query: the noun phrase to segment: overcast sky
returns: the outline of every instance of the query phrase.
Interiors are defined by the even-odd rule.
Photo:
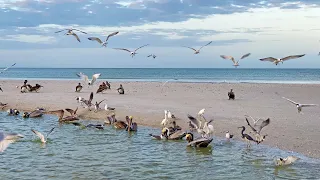
[[[320,58],[318,54],[320,50],[320,0],[303,0],[297,1],[277,0],[256,1],[252,0],[118,0],[0,0],[0,58],[2,63],[0,66],[4,67],[16,62],[16,67],[90,67],[94,68],[135,67],[171,67],[233,68],[231,61],[222,59],[219,55],[231,55],[238,59],[244,54],[251,52],[251,56],[240,61],[240,68],[256,68],[320,68]],[[307,54],[303,58],[287,61],[279,67],[269,62],[262,62],[258,59],[271,56],[276,57],[282,57],[294,54]],[[81,44],[74,37],[53,32],[70,27],[79,29],[89,34],[82,34],[75,31],[81,39]],[[109,39],[108,48],[103,48],[97,42],[89,41],[87,37],[99,37],[104,40],[108,34],[119,30],[119,34]],[[140,49],[135,57],[131,58],[129,52],[111,49],[115,48],[123,48],[134,49],[145,44],[151,44],[147,47]],[[200,47],[210,41],[214,41],[210,45],[203,48],[199,54],[193,54],[192,50],[180,46]],[[146,58],[150,54],[156,54],[157,58]]]

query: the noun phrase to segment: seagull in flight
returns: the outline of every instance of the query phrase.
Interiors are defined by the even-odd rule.
[[[96,37],[89,37],[88,39],[92,41],[96,41],[102,45],[101,47],[106,47],[108,43],[109,42],[107,42],[109,38],[118,34],[120,32],[118,31],[116,32],[114,32],[108,35],[105,41],[103,42],[100,38]]]
[[[260,59],[260,61],[268,61],[274,63],[276,65],[278,65],[278,63],[282,62],[283,65],[283,62],[287,60],[299,58],[305,56],[305,54],[301,54],[303,55],[292,55],[282,58],[280,58],[268,57]]]
[[[305,107],[318,106],[318,104],[301,104],[287,98],[283,97],[281,98],[283,98],[295,105],[296,105],[297,109],[298,109],[298,113],[302,113],[301,110],[302,112],[302,107]]]
[[[235,61],[234,57],[230,56],[222,55],[219,56],[224,59],[233,60],[231,61],[235,64],[232,65],[236,67],[240,65],[239,64],[240,59],[243,59],[251,55],[251,53],[248,53],[244,55],[237,61]]]
[[[260,118],[256,120],[257,119],[255,119],[249,115],[245,115],[245,117],[250,117],[253,121],[253,122],[256,127],[256,125],[260,120],[264,120]]]
[[[211,41],[205,45],[201,47],[199,47],[201,48],[197,50],[191,47],[185,46],[181,46],[184,47],[191,49],[195,51],[194,54],[199,54],[201,49],[206,46],[212,43],[212,41]]]
[[[0,74],[12,67],[16,65],[16,63],[12,64],[11,66],[7,67],[0,72]]]
[[[157,55],[151,54],[146,57],[153,57],[155,60],[156,56]]]
[[[137,55],[136,51],[141,48],[149,45],[150,44],[145,44],[147,45],[144,45],[138,48],[133,51],[127,50],[129,49],[121,48],[114,48],[114,49],[127,51],[127,53],[128,51],[131,55],[133,59],[133,55],[134,57],[136,53]]]
[[[9,145],[10,144],[14,142],[19,139],[24,137],[23,135],[15,133],[10,133],[6,134],[2,132],[0,132],[0,152],[4,152],[7,148]]]
[[[81,42],[80,39],[77,34],[73,32],[73,30],[81,32],[85,34],[87,34],[87,33],[76,29],[70,28],[72,29],[65,29],[55,32],[56,33],[57,33],[67,30],[67,33],[63,34],[66,35],[71,35],[75,37],[79,42]]]
[[[89,86],[95,84],[93,83],[97,81],[96,80],[100,77],[101,74],[99,73],[95,74],[92,76],[92,80],[89,80],[87,75],[85,75],[85,74],[81,72],[76,75],[81,78],[81,79],[85,81],[85,83],[89,85]]]
[[[48,139],[49,134],[51,134],[55,128],[54,126],[47,134],[45,138],[44,135],[41,133],[37,131],[32,129],[31,131],[39,137],[42,143],[46,143],[47,141],[47,137]]]

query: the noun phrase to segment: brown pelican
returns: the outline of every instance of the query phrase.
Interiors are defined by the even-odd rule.
[[[104,83],[100,85],[96,92],[97,93],[102,93],[108,89],[108,86],[103,82]]]
[[[95,111],[93,112],[96,112],[102,108],[99,107],[102,102],[106,100],[106,99],[103,100],[98,103],[97,101],[95,104]]]
[[[8,109],[7,111],[8,115],[11,115],[16,116],[14,115],[19,115],[20,112],[16,109]]]
[[[183,138],[184,136],[185,138],[186,133],[185,131],[179,130],[176,131],[172,133],[169,128],[164,128],[162,131],[162,132],[166,137],[169,140],[179,140]]]
[[[137,55],[136,51],[143,47],[147,46],[150,44],[145,44],[147,45],[144,45],[138,48],[133,51],[127,50],[129,49],[121,48],[114,48],[114,49],[127,51],[127,53],[128,51],[131,55],[133,59],[133,55],[134,57],[136,53]]]
[[[250,147],[251,146],[250,141],[256,142],[257,144],[259,143],[255,140],[249,135],[244,133],[244,132],[246,128],[243,126],[237,128],[242,128],[241,135],[242,135],[242,139],[246,140],[247,144],[247,147]]]
[[[235,99],[235,95],[233,91],[233,89],[231,89],[230,92],[228,92],[229,101],[230,99],[234,100]]]
[[[92,41],[96,41],[102,45],[101,47],[106,47],[108,43],[109,42],[107,42],[109,38],[113,36],[118,34],[120,32],[116,31],[118,32],[114,32],[110,34],[109,34],[104,42],[100,39],[96,37],[89,37],[88,39]]]
[[[184,47],[194,50],[192,51],[195,51],[194,54],[199,54],[201,49],[206,46],[212,43],[212,41],[210,41],[210,42],[203,46],[201,48],[197,50],[191,47],[185,46],[181,46]]]
[[[78,122],[72,122],[73,125],[78,126],[82,129],[93,127],[97,129],[102,130],[104,129],[104,126],[101,124],[92,124],[84,125]]]
[[[132,122],[133,118],[132,116],[128,117],[127,115],[126,118],[127,124],[126,131],[137,131],[137,129],[138,127],[136,122]]]
[[[114,113],[112,113],[111,116],[107,116],[107,121],[104,122],[104,124],[114,124],[112,123],[117,122],[116,118]]]
[[[270,57],[260,59],[260,61],[268,61],[274,63],[276,65],[278,65],[278,63],[282,62],[283,65],[283,62],[287,60],[299,58],[305,56],[305,54],[301,54],[303,55],[293,55],[282,58],[278,58]]]
[[[234,57],[230,56],[220,55],[221,58],[225,59],[232,60],[232,61],[234,64],[232,65],[236,67],[239,66],[239,61],[241,60],[235,61]],[[251,53],[248,53],[244,55],[239,59],[243,59],[249,56],[250,56]]]
[[[4,150],[6,150],[9,145],[10,144],[18,140],[19,139],[24,137],[23,135],[15,133],[8,133],[6,134],[2,132],[0,132],[0,152],[4,152]]]
[[[76,110],[68,109],[69,108],[65,109],[65,110],[69,112],[72,115],[64,117],[63,118],[64,114],[64,110],[63,109],[54,111],[50,111],[50,113],[56,113],[58,115],[59,119],[58,121],[61,122],[66,122],[78,120],[80,119],[78,118],[76,113],[78,109],[78,108],[77,106]]]
[[[24,118],[32,118],[41,117],[44,113],[46,111],[38,109],[36,110],[35,110],[29,113],[28,112],[24,112],[22,116]]]
[[[259,126],[256,127],[258,128],[254,128],[249,122],[247,118],[246,117],[246,121],[248,125],[252,130],[255,134],[256,140],[258,144],[264,141],[267,135],[261,135],[261,132],[262,128],[263,128],[268,125],[270,124],[270,120],[269,118],[263,121],[262,122]]]
[[[233,136],[233,135],[229,133],[231,132],[227,131],[226,132],[226,139],[228,140],[234,137]]]
[[[36,84],[35,86],[31,86],[29,83],[27,86],[27,89],[31,92],[36,91],[34,92],[38,92],[39,91],[41,87],[44,87],[42,85]]]
[[[79,84],[76,86],[76,91],[74,92],[80,92],[81,91],[83,87],[82,87],[81,83],[77,83]]]
[[[120,86],[117,90],[119,94],[124,94],[124,89],[121,83]]]
[[[88,100],[85,100],[83,97],[81,100],[82,103],[86,105],[89,109],[90,112],[91,110],[91,106],[93,105],[92,102],[93,96],[93,92],[91,92]]]
[[[289,156],[285,158],[282,158],[276,159],[276,165],[278,166],[289,165],[293,163],[297,160],[301,158],[299,158],[294,156]]]
[[[301,104],[293,101],[287,98],[283,97],[281,98],[283,98],[295,105],[296,105],[297,109],[298,109],[298,113],[302,113],[301,110],[302,112],[302,107],[305,107],[318,106],[318,104]]]
[[[153,57],[155,60],[156,56],[157,55],[151,54],[146,57]]]
[[[37,131],[33,129],[30,130],[39,137],[42,143],[46,143],[47,141],[47,139],[50,133],[52,133],[55,128],[54,126],[47,134],[46,137],[44,135]]]
[[[115,121],[113,124],[114,128],[119,129],[126,129],[127,128],[127,124],[123,121]]]
[[[188,133],[184,136],[186,136],[186,139],[188,142],[187,146],[202,147],[206,147],[212,142],[213,138],[203,138],[205,137],[199,138],[194,140],[193,134],[192,133]]]
[[[94,84],[95,81],[99,78],[101,74],[100,73],[96,74],[95,73],[92,77],[92,78],[91,82],[88,78],[88,76],[81,72],[76,74],[78,75],[77,76],[81,78],[81,79],[85,81],[85,83],[89,85],[89,86]]]

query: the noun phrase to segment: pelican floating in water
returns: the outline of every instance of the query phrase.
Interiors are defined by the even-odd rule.
[[[41,109],[36,109],[38,110],[35,110],[29,113],[28,112],[24,112],[22,116],[24,118],[32,118],[41,117],[44,113],[45,111]]]
[[[127,131],[137,131],[137,129],[138,127],[136,122],[131,122],[133,121],[133,117],[131,115],[130,117],[126,116],[127,125],[126,130]]]
[[[89,37],[88,39],[92,41],[97,41],[100,45],[101,43],[101,47],[106,47],[108,43],[109,42],[107,42],[109,38],[113,36],[118,34],[120,32],[116,31],[118,32],[114,32],[110,34],[109,34],[104,42],[100,39],[96,37]]]
[[[8,133],[6,134],[2,132],[0,132],[0,152],[4,152],[7,148],[9,145],[10,144],[18,140],[19,139],[24,137],[23,135],[15,133]]]
[[[305,107],[318,106],[318,104],[301,104],[293,101],[287,98],[283,97],[281,98],[283,98],[295,105],[296,105],[297,109],[298,109],[298,113],[302,113],[301,110],[302,112],[302,107]]]
[[[206,46],[212,43],[212,41],[211,41],[205,45],[201,47],[197,50],[191,47],[185,46],[181,46],[184,47],[188,48],[196,52],[193,53],[195,54],[199,54],[201,49]]]
[[[76,86],[76,91],[74,92],[80,92],[82,90],[83,86],[82,87],[81,83],[77,83],[79,84]]]
[[[260,59],[260,61],[268,61],[274,63],[276,65],[281,62],[283,65],[283,62],[287,60],[299,58],[305,56],[305,54],[301,54],[303,55],[293,55],[282,58],[278,58],[270,57]]]
[[[44,135],[37,131],[33,129],[31,131],[39,137],[42,143],[46,143],[47,141],[47,137],[48,139],[49,134],[51,134],[55,128],[54,126],[47,134],[46,137]]]
[[[84,81],[85,81],[85,83],[89,85],[89,86],[94,84],[98,78],[99,78],[101,74],[99,73],[95,74],[92,76],[92,80],[89,80],[87,75],[85,75],[85,74],[81,72],[76,75],[79,77]]]
[[[245,58],[249,56],[250,56],[251,53],[248,53],[244,55],[237,61],[235,61],[234,57],[230,56],[222,55],[220,55],[221,58],[231,60],[233,62],[233,66],[237,67],[238,65],[239,67],[239,62],[240,60]]]
[[[79,119],[76,113],[78,109],[78,107],[74,110],[67,108],[65,110],[70,113],[70,116],[63,117],[64,115],[64,111],[63,109],[54,111],[50,111],[50,113],[54,113],[58,115],[59,119],[58,121],[61,122],[68,122],[72,121],[79,120]]]
[[[78,122],[72,122],[73,125],[78,126],[82,129],[93,127],[97,129],[102,130],[104,129],[104,126],[100,124],[92,124],[84,125]]]
[[[294,156],[289,156],[285,158],[280,158],[276,159],[276,165],[278,166],[289,165],[293,163],[297,160],[301,158],[299,158]]]
[[[126,51],[130,53],[133,59],[133,55],[134,56],[137,54],[136,51],[143,47],[147,46],[150,44],[145,44],[147,45],[144,45],[138,48],[133,51],[127,50],[129,49],[121,48],[113,48],[117,50],[122,50]]]
[[[202,147],[208,147],[208,145],[212,142],[213,138],[203,138],[205,137],[199,138],[194,140],[193,134],[192,133],[188,133],[185,135],[187,142],[188,140],[188,142],[187,146]]]
[[[233,91],[233,89],[231,89],[230,92],[228,92],[229,101],[230,99],[234,100],[235,99],[235,95]]]
[[[176,131],[172,133],[169,128],[165,128],[167,127],[163,128],[162,132],[163,134],[167,139],[168,140],[181,140],[184,136],[185,138],[186,133],[185,131],[179,130]]]
[[[7,111],[8,115],[14,115],[12,116],[18,115],[21,113],[16,109],[8,109]]]
[[[257,144],[258,144],[264,141],[267,135],[261,135],[261,132],[262,128],[263,128],[270,124],[270,120],[269,118],[263,121],[262,122],[259,126],[254,126],[258,128],[255,128],[250,124],[248,119],[246,118],[247,125],[250,127],[255,134]]]
[[[13,65],[6,67],[4,70],[3,68],[1,72],[0,70],[0,74],[3,73],[10,68],[16,65],[16,63],[12,64]],[[2,90],[1,89],[1,91],[2,91]]]
[[[250,147],[251,145],[250,141],[256,142],[258,145],[258,142],[249,135],[245,133],[244,132],[246,128],[243,126],[237,128],[242,128],[241,135],[242,139],[246,140],[247,144],[247,147]]]

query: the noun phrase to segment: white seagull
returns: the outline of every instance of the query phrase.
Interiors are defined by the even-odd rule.
[[[69,28],[71,29],[65,29],[55,32],[56,33],[57,33],[67,30],[67,33],[63,34],[66,35],[71,35],[74,36],[80,43],[80,40],[77,34],[72,31],[75,30],[81,32],[85,34],[88,34],[85,32],[81,31],[77,29]]]
[[[0,132],[0,152],[4,152],[4,150],[6,150],[9,145],[10,144],[21,138],[22,138],[25,137],[20,134],[14,133],[10,133],[6,134],[2,132]]]
[[[11,66],[7,67],[0,72],[0,74],[12,67],[16,65],[16,63],[12,64]]]
[[[92,41],[96,41],[101,44],[101,47],[106,47],[108,43],[109,42],[107,42],[110,37],[118,34],[120,32],[118,31],[116,32],[114,32],[108,35],[105,41],[103,42],[100,38],[96,37],[89,37],[88,39]]]
[[[147,45],[144,45],[138,48],[133,51],[127,50],[129,49],[121,48],[114,48],[112,49],[122,50],[126,51],[130,53],[133,59],[133,55],[134,57],[136,53],[137,55],[136,51],[141,48],[149,45],[150,44],[145,44]]]
[[[235,61],[234,57],[230,56],[222,55],[219,56],[224,59],[233,60],[231,61],[235,64],[232,65],[236,67],[240,65],[239,64],[240,59],[243,59],[251,55],[251,53],[248,53],[244,55],[237,61]]]
[[[76,75],[81,78],[81,79],[85,81],[85,84],[86,82],[89,86],[94,84],[95,81],[99,78],[101,74],[99,73],[95,74],[92,76],[92,80],[90,81],[88,78],[88,76],[81,72]]]
[[[252,117],[249,115],[245,115],[245,117],[250,117],[253,121],[253,122],[255,126],[257,122],[258,123],[260,120],[264,120],[260,118],[256,120]]]
[[[47,134],[45,138],[44,135],[39,132],[35,130],[31,129],[31,131],[39,137],[42,143],[46,143],[47,141],[47,139],[50,133],[52,133],[55,128],[54,126]]]
[[[260,59],[260,61],[268,61],[274,63],[276,65],[278,65],[278,63],[282,62],[283,65],[283,62],[287,60],[299,58],[305,56],[305,54],[301,54],[303,55],[291,55],[283,58],[279,58],[269,57]]]
[[[302,112],[302,107],[305,107],[318,106],[318,104],[301,104],[293,101],[287,98],[283,97],[281,98],[283,98],[295,105],[296,105],[297,109],[298,109],[298,113],[302,113],[301,110]]]
[[[227,131],[226,130],[226,135],[225,135],[227,140],[231,140],[229,139],[233,138],[233,135],[229,133],[231,132]]]
[[[201,48],[197,50],[191,47],[185,46],[181,46],[184,47],[191,49],[195,51],[194,54],[199,54],[201,49],[206,46],[212,43],[212,41],[211,41],[205,45],[201,47],[199,47]]]

